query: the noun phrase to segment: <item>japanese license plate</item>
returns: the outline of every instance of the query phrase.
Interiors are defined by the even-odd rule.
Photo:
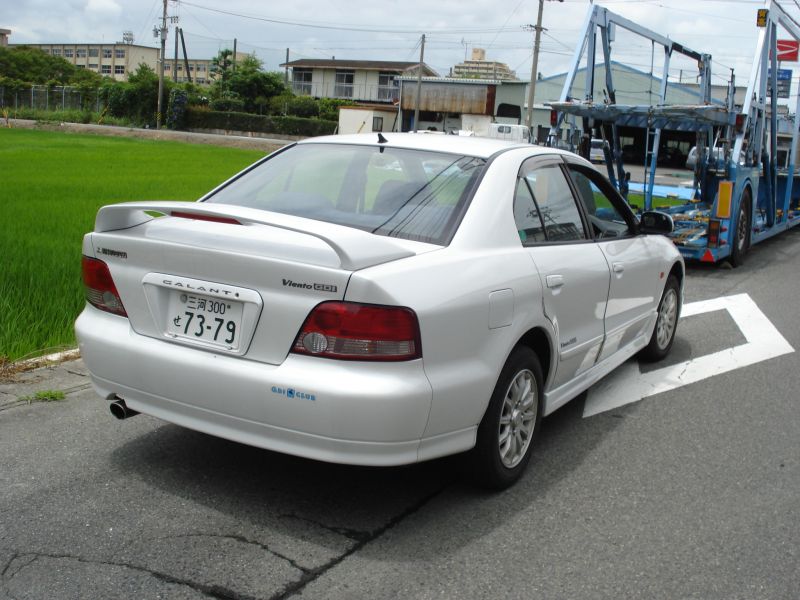
[[[224,298],[213,297],[176,290],[170,292],[167,326],[167,335],[188,339],[232,350],[238,349],[241,333],[243,306],[242,302]]]

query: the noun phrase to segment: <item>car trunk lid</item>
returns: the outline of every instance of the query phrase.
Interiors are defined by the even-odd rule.
[[[291,216],[234,206],[176,202],[138,202],[102,207],[96,219],[95,232],[88,236],[89,250],[108,265],[133,329],[138,333],[209,351],[236,355],[276,365],[284,360],[299,330],[311,309],[322,301],[343,299],[350,274],[355,270],[415,255],[438,246],[389,238],[350,228]]]

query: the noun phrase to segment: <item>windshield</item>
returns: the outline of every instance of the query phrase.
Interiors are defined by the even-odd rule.
[[[458,225],[470,192],[486,161],[479,158],[423,151],[385,147],[315,143],[296,145],[276,155],[232,182],[208,198],[208,202],[238,205],[314,219],[357,228],[381,235],[446,245]]]

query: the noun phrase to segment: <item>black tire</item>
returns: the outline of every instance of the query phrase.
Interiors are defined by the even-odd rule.
[[[749,249],[750,243],[751,194],[749,189],[745,189],[742,196],[736,222],[732,251],[730,257],[730,262],[733,267],[738,267],[742,265],[746,254]]]
[[[537,356],[529,347],[519,346],[512,352],[501,372],[487,409],[478,429],[476,446],[471,452],[470,460],[471,476],[481,486],[497,490],[507,488],[519,479],[530,461],[531,449],[539,429],[543,408],[543,380],[541,367]],[[530,395],[523,392],[530,385]],[[508,443],[501,442],[504,438]]]
[[[681,306],[680,284],[674,275],[669,275],[658,306],[656,323],[648,345],[640,353],[640,358],[648,362],[658,361],[667,356],[674,342]]]

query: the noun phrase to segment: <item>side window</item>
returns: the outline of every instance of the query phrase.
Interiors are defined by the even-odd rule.
[[[603,190],[599,186],[600,181],[592,181],[597,175],[591,174],[574,165],[569,165],[569,172],[577,190],[580,199],[584,206],[595,237],[599,239],[623,237],[632,233],[627,220],[621,211]]]
[[[544,242],[559,242],[585,240],[586,235],[581,217],[570,187],[561,169],[555,164],[526,170],[524,164],[518,183],[516,201],[520,196],[520,184],[524,184],[533,200],[535,215],[529,211],[531,220],[535,217],[539,219],[544,230]],[[521,227],[518,220],[518,229],[525,232],[527,228]],[[518,218],[517,209],[515,200],[515,218]],[[523,209],[520,209],[520,216],[527,212]],[[531,244],[539,240],[526,240]],[[536,233],[532,232],[534,239]]]
[[[525,178],[518,178],[514,202],[514,214],[516,226],[523,245],[545,242],[544,226],[539,212]]]

